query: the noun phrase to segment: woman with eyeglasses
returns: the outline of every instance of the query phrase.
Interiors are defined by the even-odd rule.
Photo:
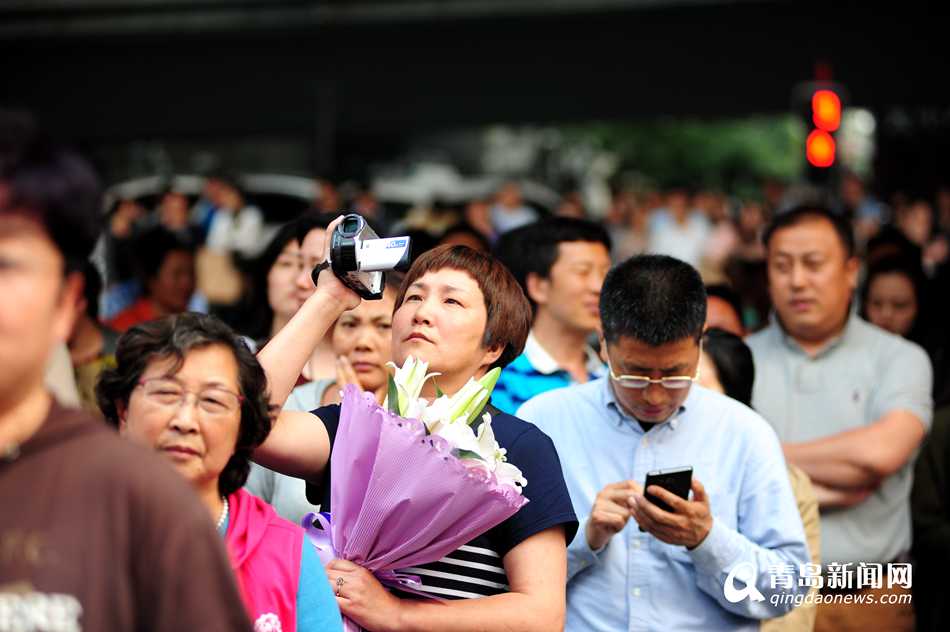
[[[343,613],[369,632],[403,629],[425,632],[484,632],[512,630],[546,632],[564,628],[567,544],[576,533],[577,524],[553,442],[536,427],[511,415],[493,411],[492,426],[497,440],[528,480],[523,494],[531,501],[505,522],[440,560],[411,570],[422,582],[421,591],[441,601],[424,600],[390,592],[367,570],[346,560],[333,560],[326,569]],[[448,395],[457,392],[471,378],[478,378],[495,366],[503,367],[521,352],[530,326],[530,305],[511,273],[496,259],[467,247],[444,245],[422,254],[411,266],[396,298],[392,321],[392,358],[401,366],[410,355],[429,362],[429,371],[438,372],[437,386]],[[339,421],[340,405],[331,405],[306,413],[283,411],[269,440],[255,452],[255,459],[268,467],[309,480],[308,497],[332,514],[329,463]],[[273,402],[282,403],[321,333],[314,328],[330,305],[311,298],[259,355],[270,381]],[[359,300],[326,269],[319,276],[318,291],[336,291],[340,305],[350,306]],[[436,385],[428,382],[422,396],[434,398]]]
[[[248,475],[250,454],[269,434],[273,418],[264,371],[244,342],[227,326],[211,316],[187,313],[135,326],[120,338],[116,351],[116,367],[103,373],[97,389],[97,398],[104,415],[127,439],[157,451],[187,479],[206,506],[226,545],[247,611],[257,630],[321,631],[342,629],[342,621],[320,561],[301,528],[278,517],[270,506],[241,489]]]

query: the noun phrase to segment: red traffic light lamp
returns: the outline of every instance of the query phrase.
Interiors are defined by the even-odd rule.
[[[812,119],[815,127],[826,132],[834,132],[839,128],[841,121],[841,101],[837,94],[831,90],[825,89],[819,89],[814,92],[811,99]]]
[[[822,129],[815,129],[808,136],[806,142],[806,157],[810,165],[821,168],[829,168],[835,163],[836,145],[835,140],[829,132]]]

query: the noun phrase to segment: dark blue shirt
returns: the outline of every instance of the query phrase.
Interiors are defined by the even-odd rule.
[[[420,577],[424,591],[442,598],[473,598],[508,592],[510,586],[501,560],[509,551],[529,537],[554,526],[563,525],[567,543],[572,540],[579,527],[563,476],[559,459],[551,439],[535,426],[509,414],[492,409],[492,430],[500,446],[506,449],[508,461],[520,468],[528,482],[522,491],[529,501],[512,517],[436,562],[404,570]],[[326,467],[321,484],[307,484],[307,495],[310,502],[321,505],[321,511],[332,512],[330,504],[330,468]],[[331,405],[311,411],[325,423],[332,449],[336,437],[340,410],[339,405]]]

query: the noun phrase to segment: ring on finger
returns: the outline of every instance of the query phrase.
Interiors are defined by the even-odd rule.
[[[341,576],[336,578],[336,588],[335,593],[336,597],[342,597],[341,591],[343,586],[345,582],[344,578]]]

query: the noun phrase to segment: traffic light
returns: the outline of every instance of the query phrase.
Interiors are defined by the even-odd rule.
[[[834,166],[836,155],[836,142],[833,134],[840,127],[841,119],[841,101],[839,97],[833,90],[826,88],[821,88],[813,90],[810,101],[810,119],[813,126],[806,139],[806,159],[812,167],[826,169]]]
[[[805,146],[806,178],[815,184],[826,186],[833,182],[837,171],[838,151],[836,133],[841,126],[843,102],[847,100],[847,95],[843,85],[830,81],[830,72],[816,73],[817,80],[797,84],[793,92],[793,107],[801,114],[806,130]]]

